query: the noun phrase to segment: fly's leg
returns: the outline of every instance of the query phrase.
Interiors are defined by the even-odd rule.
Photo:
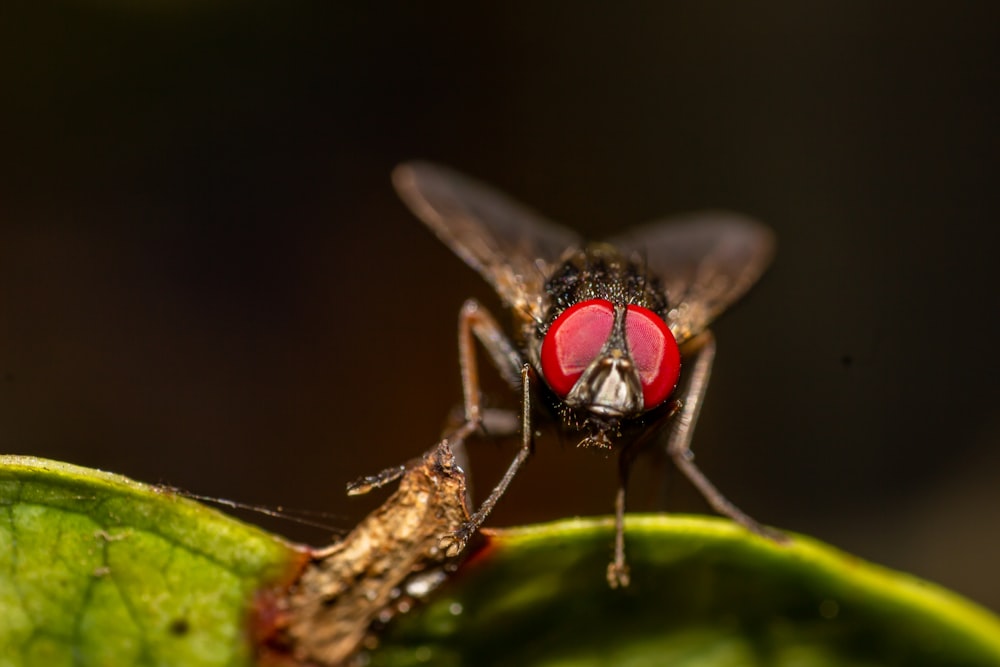
[[[522,414],[522,441],[521,446],[504,475],[478,509],[463,526],[453,534],[442,539],[440,546],[445,550],[445,554],[450,557],[457,555],[465,546],[468,540],[483,523],[533,450],[533,437],[530,420],[530,365],[526,363],[521,368],[522,396],[523,405]]]
[[[615,506],[615,533],[614,556],[607,569],[607,580],[611,588],[627,587],[630,581],[629,570],[625,560],[624,527],[626,503],[626,491],[629,474],[637,450],[636,443],[632,443],[622,450],[619,456],[619,487],[616,495]]]
[[[693,367],[689,373],[687,385],[680,400],[681,406],[673,421],[666,450],[675,464],[699,491],[712,508],[753,532],[778,542],[785,542],[789,539],[783,533],[764,526],[742,511],[720,493],[694,462],[694,455],[690,448],[690,444],[706,390],[715,354],[715,340],[710,331],[704,331],[687,344],[695,347]]]
[[[611,588],[627,587],[630,582],[629,569],[625,561],[624,542],[624,526],[626,483],[624,474],[615,498],[615,535],[614,556],[607,569],[607,581]]]
[[[659,431],[658,426],[672,418],[680,408],[680,402],[675,400],[671,404],[670,409],[638,438],[627,444],[620,454],[618,463],[619,485],[615,502],[615,533],[614,556],[607,569],[607,578],[610,588],[627,587],[630,581],[629,570],[626,561],[624,539],[625,529],[626,491],[631,467],[640,451],[646,446],[653,435]]]
[[[477,340],[481,343],[503,380],[513,389],[521,387],[521,368],[523,363],[520,355],[491,314],[474,299],[464,301],[459,315],[458,338],[459,363],[463,394],[463,413],[460,424],[445,436],[460,463],[468,460],[465,448],[465,440],[474,433],[487,430],[494,426],[490,412],[482,407],[482,403],[475,345]]]
[[[521,356],[491,314],[476,301],[470,298],[463,304],[459,318],[459,358],[466,424],[473,423],[476,428],[481,427],[483,418],[478,369],[475,351],[475,341],[479,340],[501,376],[511,388],[518,389],[522,384],[522,361]]]
[[[463,415],[449,418],[449,426],[440,444],[450,447],[460,467],[468,460],[464,441],[478,431],[485,431],[492,435],[509,435],[521,426],[523,433],[521,448],[505,474],[482,505],[454,535],[445,537],[442,546],[450,556],[460,552],[468,540],[484,521],[532,450],[529,390],[530,365],[522,362],[520,355],[492,316],[477,301],[470,299],[463,304],[459,318],[459,359],[463,391]],[[503,379],[513,388],[523,387],[524,397],[521,418],[517,420],[510,411],[484,409],[482,405],[475,345],[476,339],[481,343]],[[348,485],[348,495],[359,495],[397,480],[405,473],[407,465],[389,468],[377,474],[360,478]]]
[[[464,447],[464,441],[471,434],[482,429],[486,415],[482,407],[478,368],[475,351],[476,339],[481,343],[503,379],[514,388],[522,388],[522,407],[521,416],[522,442],[517,454],[504,475],[478,509],[456,533],[443,539],[441,546],[449,556],[459,553],[473,533],[481,526],[531,452],[533,442],[530,421],[530,366],[522,361],[520,355],[492,316],[477,301],[469,299],[463,304],[459,319],[459,359],[463,391],[465,423],[446,439],[455,446]]]

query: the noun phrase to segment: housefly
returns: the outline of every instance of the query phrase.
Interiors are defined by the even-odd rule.
[[[765,528],[728,501],[695,465],[690,445],[715,354],[715,341],[707,326],[756,282],[771,260],[775,243],[771,230],[754,221],[731,213],[706,213],[640,226],[602,243],[586,243],[575,232],[547,220],[491,188],[444,167],[422,162],[400,164],[393,173],[394,186],[407,205],[447,246],[491,284],[513,316],[515,337],[509,338],[491,314],[475,300],[465,301],[459,316],[459,356],[464,398],[464,421],[450,436],[455,443],[482,429],[484,414],[481,401],[475,347],[477,339],[507,384],[522,392],[521,446],[505,474],[472,517],[449,540],[447,547],[456,554],[484,521],[532,450],[531,403],[535,394],[551,406],[565,429],[581,433],[580,446],[619,449],[619,485],[615,505],[616,529],[614,557],[607,570],[611,587],[629,585],[624,550],[625,491],[631,463],[638,449],[664,431],[666,452],[714,509],[756,533],[781,540],[780,534]]]

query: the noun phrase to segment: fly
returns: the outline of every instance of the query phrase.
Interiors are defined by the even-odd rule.
[[[547,220],[491,188],[444,167],[414,161],[395,168],[393,182],[404,202],[449,248],[490,283],[513,316],[515,336],[509,339],[492,315],[475,300],[466,300],[459,314],[459,358],[463,389],[464,422],[447,438],[456,444],[483,428],[483,414],[474,341],[479,341],[504,380],[522,395],[520,422],[521,446],[508,469],[476,512],[446,542],[450,553],[458,553],[489,514],[533,449],[530,406],[535,395],[551,406],[564,428],[582,433],[581,446],[619,449],[619,486],[615,502],[616,531],[614,557],[606,572],[612,588],[629,584],[624,547],[625,496],[630,466],[638,450],[666,428],[666,452],[715,510],[758,534],[780,540],[784,537],[756,522],[725,498],[695,464],[690,445],[716,350],[709,324],[757,281],[773,257],[774,237],[768,227],[731,213],[704,213],[638,227],[603,243],[586,243],[575,232]]]

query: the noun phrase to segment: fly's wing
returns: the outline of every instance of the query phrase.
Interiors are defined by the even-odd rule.
[[[725,212],[705,212],[643,225],[608,241],[621,250],[637,254],[651,272],[660,278],[665,288],[669,306],[667,323],[679,344],[702,331],[720,314],[747,291],[760,277],[773,257],[775,244],[773,232],[762,224],[737,214]]]
[[[578,247],[582,242],[575,233],[544,218],[489,187],[447,168],[423,162],[408,162],[397,167],[393,173],[393,182],[400,196],[413,212],[430,227],[441,240],[491,284],[506,304],[536,320],[542,317],[545,282],[567,249]]]

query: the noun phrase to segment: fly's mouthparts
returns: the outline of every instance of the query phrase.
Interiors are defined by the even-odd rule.
[[[579,442],[577,446],[579,448],[587,448],[592,447],[600,449],[612,449],[612,441],[604,430],[601,430],[594,434],[589,435]]]

